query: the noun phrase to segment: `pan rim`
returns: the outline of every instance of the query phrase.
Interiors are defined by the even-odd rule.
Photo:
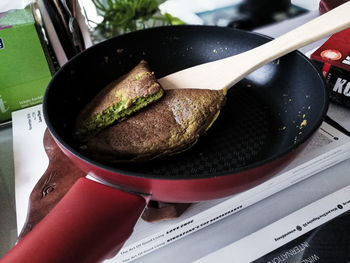
[[[300,140],[288,147],[278,154],[272,154],[267,158],[233,170],[229,173],[222,172],[212,173],[209,172],[201,175],[195,175],[191,176],[187,175],[161,175],[146,173],[133,172],[122,169],[115,166],[102,163],[82,154],[63,139],[56,131],[49,117],[47,102],[49,94],[55,80],[62,71],[71,64],[92,50],[97,49],[107,41],[112,41],[113,39],[123,37],[137,33],[138,32],[132,32],[112,38],[99,43],[87,49],[76,55],[68,62],[61,67],[51,79],[45,91],[43,102],[43,114],[48,129],[52,135],[62,146],[67,151],[72,155],[88,164],[101,169],[114,173],[138,178],[162,180],[196,180],[217,177],[232,175],[251,170],[258,167],[268,164],[285,156],[296,149],[307,141],[317,130],[321,125],[327,112],[329,101],[327,94],[327,89],[326,82],[321,73],[316,68],[313,62],[305,55],[298,50],[291,52],[303,59],[304,63],[308,64],[313,70],[323,84],[323,90],[325,95],[323,103],[324,107],[320,113],[320,118],[309,131],[307,136],[305,136]],[[245,34],[258,36],[267,40],[271,40],[272,38],[262,34],[238,29],[223,27],[203,25],[179,25],[175,26],[164,26],[151,28],[142,30],[143,32],[158,30],[172,30],[175,28],[187,28],[191,30],[198,28],[206,28],[209,30],[224,30],[244,32]]]

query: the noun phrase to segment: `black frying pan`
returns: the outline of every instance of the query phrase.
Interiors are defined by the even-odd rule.
[[[94,262],[102,259],[119,249],[132,231],[133,226],[149,199],[171,202],[191,202],[223,197],[246,189],[266,180],[286,165],[305,144],[321,124],[327,108],[327,94],[323,78],[305,56],[298,52],[294,52],[264,66],[251,74],[228,91],[226,106],[212,127],[192,149],[167,159],[140,164],[113,166],[90,159],[82,154],[72,138],[72,129],[77,113],[96,93],[108,83],[132,69],[141,59],[145,59],[158,77],[198,64],[237,54],[267,42],[268,38],[252,33],[226,28],[199,26],[179,26],[175,27],[163,27],[135,32],[114,38],[88,49],[68,62],[53,78],[48,87],[44,100],[44,114],[49,130],[62,149],[77,165],[91,176],[113,186],[106,186],[85,178],[80,180],[47,217],[8,254],[6,263],[30,258],[34,262],[72,262]]]

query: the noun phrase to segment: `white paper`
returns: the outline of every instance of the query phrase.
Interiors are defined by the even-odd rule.
[[[41,105],[36,106],[18,111],[12,112],[13,126],[13,149],[15,173],[15,195],[16,203],[17,225],[18,233],[20,232],[24,225],[27,214],[29,197],[32,190],[37,182],[43,174],[48,165],[48,159],[43,146],[43,137],[46,126],[43,118]]]
[[[284,245],[321,225],[350,210],[350,185],[343,188],[283,218],[256,232],[238,241],[200,259],[194,262],[201,263],[217,262],[224,263],[247,263],[255,260]]]

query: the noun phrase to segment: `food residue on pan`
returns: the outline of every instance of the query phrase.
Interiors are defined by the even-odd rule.
[[[116,50],[117,54],[120,54],[124,52],[124,49],[123,48],[119,48]]]
[[[307,125],[307,121],[305,118],[300,124],[300,129],[301,129]]]
[[[290,121],[294,126],[295,124],[296,131],[296,135],[294,138],[294,143],[295,145],[298,141],[299,136],[303,134],[303,129],[307,126],[308,122],[307,118],[308,114],[308,113],[311,109],[310,105],[306,106],[302,106],[299,111],[295,114],[295,119]],[[288,94],[282,94],[282,99],[284,103],[283,104],[285,105],[284,109],[280,112],[277,114],[280,116],[284,113],[288,112],[287,106],[289,103],[293,103],[293,98]],[[284,125],[283,124],[277,129],[281,132],[287,130],[288,125]],[[306,99],[310,98],[310,95],[305,95]]]
[[[296,135],[294,139],[294,144],[296,144],[298,139],[298,135],[301,135],[303,133],[302,130],[303,128],[307,126],[307,119],[305,119],[306,115],[307,114],[303,114],[302,116],[303,120],[302,119],[301,123],[296,127],[299,128],[300,132],[299,130],[297,137]]]
[[[214,48],[212,51],[213,53],[217,54],[220,52],[218,51],[223,52],[224,52],[228,50],[228,48],[226,47],[222,48],[224,47],[219,47],[218,49]]]

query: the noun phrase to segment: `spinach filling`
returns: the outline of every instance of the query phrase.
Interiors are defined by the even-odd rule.
[[[101,113],[96,115],[89,120],[85,122],[82,128],[78,129],[75,133],[76,138],[80,141],[86,141],[95,135],[103,129],[116,122],[117,121],[121,121],[125,119],[137,111],[145,107],[151,103],[159,99],[163,96],[164,92],[161,88],[157,93],[151,95],[146,97],[138,97],[134,99],[123,99],[108,108]]]

